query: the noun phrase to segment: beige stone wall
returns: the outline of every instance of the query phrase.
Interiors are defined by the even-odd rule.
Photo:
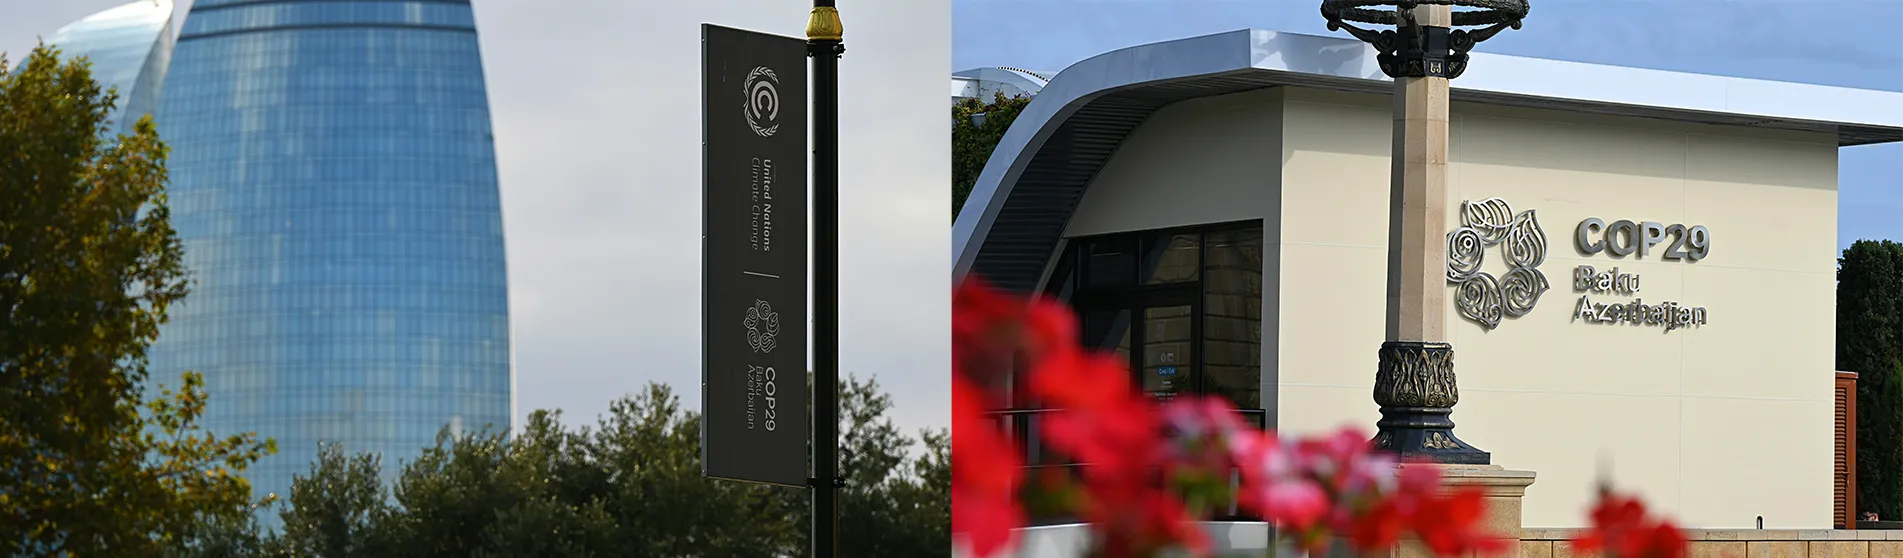
[[[1689,558],[1903,558],[1903,531],[1894,530],[1689,530]],[[1568,541],[1575,535],[1573,530],[1529,530],[1522,539],[1521,548],[1524,558],[1589,558],[1573,551]]]
[[[1452,118],[1450,208],[1463,201],[1502,196],[1518,211],[1535,210],[1549,242],[1543,271],[1552,286],[1532,312],[1489,331],[1450,312],[1446,324],[1456,350],[1462,399],[1453,417],[1464,439],[1494,454],[1496,464],[1539,472],[1525,502],[1526,526],[1566,527],[1580,524],[1600,470],[1693,527],[1750,527],[1760,515],[1771,528],[1829,527],[1836,206],[1836,146],[1830,137],[1456,104]],[[1311,430],[1372,423],[1379,417],[1370,396],[1376,349],[1382,340],[1390,114],[1384,97],[1291,89],[1284,114],[1279,363],[1280,423],[1285,429]],[[1709,324],[1692,330],[1576,322],[1572,270],[1582,264],[1641,275],[1640,298],[1652,303],[1671,300],[1708,308]],[[1704,225],[1713,232],[1711,256],[1697,263],[1583,255],[1573,244],[1574,228],[1587,217]],[[1483,269],[1498,276],[1506,268],[1496,248]],[[1624,302],[1631,296],[1593,295],[1593,299]]]
[[[1185,101],[1165,107],[1134,130],[1090,186],[1066,228],[1065,238],[1270,218],[1280,213],[1275,194],[1281,187],[1273,154],[1280,152],[1280,136],[1271,131],[1280,129],[1280,90],[1264,90]]]

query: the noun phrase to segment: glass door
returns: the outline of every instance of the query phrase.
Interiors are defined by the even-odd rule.
[[[1194,350],[1196,312],[1192,305],[1145,306],[1142,310],[1143,334],[1135,365],[1131,368],[1137,372],[1139,383],[1146,394],[1160,401],[1168,401],[1180,394],[1198,392],[1201,376]]]
[[[1201,334],[1199,292],[1193,288],[1170,287],[1166,288],[1148,288],[1106,297],[1093,297],[1082,312],[1085,342],[1091,348],[1113,352],[1126,360],[1135,382],[1148,395],[1160,401],[1167,401],[1181,394],[1199,393],[1203,388],[1202,362],[1195,350]]]

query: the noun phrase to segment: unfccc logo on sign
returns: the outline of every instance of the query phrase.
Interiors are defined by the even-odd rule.
[[[780,102],[778,91],[779,81],[774,71],[761,65],[750,71],[743,83],[746,94],[744,113],[748,124],[756,134],[762,137],[772,137],[780,127],[777,119]]]

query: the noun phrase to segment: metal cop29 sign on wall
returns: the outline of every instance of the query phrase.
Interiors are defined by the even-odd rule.
[[[1541,269],[1549,246],[1534,210],[1516,212],[1504,199],[1492,198],[1479,202],[1462,202],[1459,226],[1447,235],[1447,279],[1455,290],[1454,306],[1461,316],[1488,329],[1498,328],[1504,318],[1517,318],[1530,313],[1551,285]],[[1573,270],[1572,289],[1580,295],[1571,316],[1575,323],[1662,327],[1667,331],[1706,325],[1708,310],[1671,301],[1647,304],[1641,294],[1642,280],[1638,274],[1623,272],[1616,266],[1603,271],[1591,265],[1579,265]],[[1642,259],[1653,256],[1666,261],[1696,262],[1710,256],[1711,232],[1703,225],[1665,224],[1648,221],[1619,220],[1609,223],[1595,216],[1582,220],[1574,231],[1574,244],[1582,255]],[[1496,249],[1508,266],[1498,277],[1482,270],[1487,253]],[[1632,297],[1626,300],[1605,301],[1608,296]]]
[[[707,477],[805,487],[808,478],[807,303],[807,121],[805,40],[703,24],[703,127],[704,154],[702,466]]]
[[[1647,304],[1641,296],[1642,279],[1638,274],[1621,272],[1617,266],[1603,272],[1589,265],[1580,265],[1574,271],[1574,291],[1582,293],[1574,312],[1574,320],[1590,323],[1661,327],[1669,331],[1707,324],[1707,309],[1683,305],[1676,301],[1664,301],[1657,304]],[[1591,256],[1603,253],[1613,257],[1632,257],[1642,259],[1655,254],[1660,260],[1696,262],[1710,255],[1711,233],[1703,225],[1663,224],[1659,222],[1620,220],[1609,223],[1595,216],[1581,221],[1575,230],[1575,244],[1582,254]],[[1593,295],[1629,296],[1630,300],[1610,303],[1592,300]]]

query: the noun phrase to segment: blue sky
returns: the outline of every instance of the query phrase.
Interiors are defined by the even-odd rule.
[[[1531,0],[1532,8],[1523,30],[1509,31],[1480,45],[1478,51],[1592,63],[1903,92],[1903,42],[1893,32],[1903,21],[1903,0]],[[953,68],[958,70],[986,66],[1009,66],[1056,71],[1085,58],[1117,48],[1245,28],[1328,35],[1315,0],[1193,1],[1149,0],[953,0]],[[1864,238],[1903,240],[1903,143],[1841,149],[1839,247]]]

